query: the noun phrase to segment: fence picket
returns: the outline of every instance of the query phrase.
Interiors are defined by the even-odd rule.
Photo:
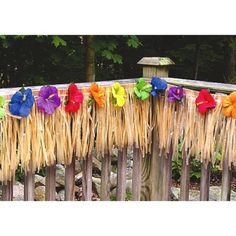
[[[109,201],[110,199],[110,190],[111,182],[110,184],[111,167],[111,155],[109,154],[105,154],[104,158],[102,159],[101,176],[101,201]]]
[[[32,171],[32,162],[30,159],[29,167],[30,165],[30,169],[25,173],[24,180],[24,201],[34,201],[34,193],[35,183],[34,179],[35,181],[35,176],[33,172]]]
[[[118,151],[118,158],[117,175],[117,183],[116,196],[116,200],[119,201],[123,201],[125,200],[126,192],[126,175],[127,157],[127,148],[123,148],[123,149]]]
[[[75,160],[73,156],[71,164],[65,166],[65,201],[73,201],[74,199],[75,191],[74,193],[75,179]]]
[[[54,163],[53,165],[49,166],[46,167],[46,176],[45,193],[45,200],[48,201],[55,201],[56,182],[56,164]]]
[[[141,191],[141,162],[142,160],[141,155],[139,149],[134,147],[133,152],[133,166],[132,183],[132,199],[135,201],[140,201]]]
[[[209,201],[209,194],[210,178],[210,164],[208,163],[209,164],[202,163],[201,168],[201,174],[200,191],[200,201]]]
[[[228,165],[228,160],[226,157],[223,162],[222,179],[222,183],[221,200],[224,201],[230,201],[231,185],[231,172],[232,172],[229,166]]]
[[[166,157],[164,157],[163,178],[163,193],[162,200],[166,201],[170,201],[171,199],[171,195],[172,177],[172,158],[173,150],[172,143],[170,146],[169,153],[166,154]]]
[[[186,155],[184,154],[182,158],[182,164],[181,175],[181,179],[180,196],[180,200],[183,201],[188,201],[189,199],[189,191],[190,175],[190,163],[186,161]]]
[[[7,182],[3,184],[2,189],[2,200],[5,201],[13,201],[13,181],[7,181]]]
[[[82,180],[83,196],[83,200],[87,201],[91,201],[92,199],[92,155],[89,155],[86,160],[83,161],[83,173]]]

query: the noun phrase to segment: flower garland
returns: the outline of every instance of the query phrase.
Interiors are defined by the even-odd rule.
[[[6,105],[8,100],[0,95],[0,143],[7,148],[0,148],[0,171],[4,172],[4,179],[10,178],[9,165],[13,174],[19,162],[24,170],[29,169],[29,160],[33,160],[33,168],[49,165],[55,162],[67,164],[71,163],[71,157],[75,154],[78,159],[84,159],[95,150],[99,158],[110,152],[114,146],[120,148],[137,146],[143,156],[151,152],[152,136],[153,129],[158,133],[158,148],[163,152],[169,149],[172,143],[174,155],[178,152],[178,144],[181,137],[188,156],[192,155],[201,160],[214,161],[214,154],[219,148],[230,157],[229,163],[236,162],[236,134],[234,134],[236,123],[232,118],[236,119],[236,91],[227,96],[212,95],[207,89],[203,89],[199,92],[186,89],[180,86],[167,87],[166,81],[154,76],[150,82],[142,78],[138,79],[135,84],[120,85],[117,81],[109,87],[104,88],[95,83],[91,84],[90,88],[80,90],[76,84],[70,84],[67,91],[59,91],[55,86],[43,86],[34,99],[32,90],[22,88],[11,97],[9,104],[9,112]],[[23,117],[31,115],[29,119],[15,120],[14,116]],[[10,112],[12,116],[7,116]],[[94,106],[90,107],[93,102]],[[34,105],[36,99],[36,107]],[[57,137],[61,137],[58,141]]]
[[[13,95],[9,104],[9,110],[12,115],[22,117],[27,117],[30,113],[35,101],[32,92],[32,90],[28,88],[28,89],[25,90],[23,86],[22,88]]]
[[[232,117],[232,118],[236,119],[236,92],[232,92],[229,96],[226,96],[222,98],[222,110],[224,115],[228,117]]]
[[[35,100],[31,89],[25,89],[23,87],[13,95],[9,104],[9,111],[13,116],[24,117],[28,116],[34,104]],[[157,77],[153,77],[150,83],[146,82],[143,78],[138,79],[133,89],[135,97],[140,100],[143,101],[147,100],[151,95],[155,97],[163,93],[167,88],[167,82]],[[43,86],[38,93],[37,106],[39,110],[46,114],[51,115],[61,104],[61,100],[58,94],[57,88],[53,86]],[[68,88],[68,99],[65,105],[65,112],[76,112],[79,110],[84,98],[83,93],[78,88],[76,84],[72,83]],[[207,89],[201,89],[195,101],[195,103],[198,109],[199,113],[204,114],[210,109],[215,108],[217,103],[214,98]],[[222,111],[225,116],[236,119],[236,92],[232,92],[230,95],[222,98]],[[123,107],[125,103],[126,95],[125,89],[119,82],[115,82],[111,88],[112,104],[116,107]],[[89,106],[95,102],[101,109],[105,104],[105,91],[103,87],[99,87],[95,82],[90,87]],[[171,102],[181,102],[184,96],[184,91],[182,86],[173,86],[168,89],[167,93],[168,101]],[[5,114],[5,98],[0,95],[0,119],[4,118]]]
[[[65,107],[65,111],[68,112],[77,112],[79,110],[84,98],[83,94],[78,88],[75,84],[71,84],[68,89],[68,99],[67,103]]]
[[[116,108],[117,106],[119,107],[123,107],[125,103],[125,99],[126,95],[125,88],[121,86],[122,85],[118,82],[115,82],[113,86],[112,87],[112,101]]]
[[[0,96],[0,119],[3,119],[5,116],[5,104],[6,102],[4,97],[2,96]]]
[[[143,101],[148,99],[150,95],[150,93],[152,90],[152,85],[148,83],[142,78],[141,78],[137,80],[135,85],[134,88],[134,93],[138,99],[143,100]]]
[[[90,88],[90,92],[91,96],[89,98],[89,103],[90,105],[94,103],[94,101],[95,101],[99,108],[100,106],[100,108],[104,107],[105,103],[105,92],[104,88],[100,87],[95,83],[91,84]]]
[[[205,114],[209,109],[212,109],[216,107],[216,102],[212,95],[211,95],[207,89],[201,89],[199,93],[197,99],[196,97],[195,103],[198,108],[198,110],[201,114]]]
[[[45,86],[41,88],[39,92],[39,96],[37,102],[38,109],[46,114],[51,115],[55,110],[55,109],[59,107],[61,103],[60,97],[58,95],[58,91],[56,87],[52,86]]]

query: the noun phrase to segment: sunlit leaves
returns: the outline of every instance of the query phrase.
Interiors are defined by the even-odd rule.
[[[66,41],[61,38],[62,37],[57,36],[53,36],[52,39],[52,43],[56,48],[60,46],[66,46],[67,45]]]

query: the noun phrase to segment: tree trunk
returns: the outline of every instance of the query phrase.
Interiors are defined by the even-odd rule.
[[[195,48],[195,56],[194,71],[194,78],[192,79],[197,80],[198,74],[199,64],[199,60],[200,52],[199,54],[200,50],[200,43],[196,43]]]
[[[236,50],[231,47],[230,44],[232,41],[236,41],[236,37],[235,36],[231,36],[229,41],[227,41],[225,49],[225,62],[226,60],[225,69],[225,82],[232,83],[236,83]]]
[[[86,55],[86,80],[87,82],[91,82],[95,81],[95,50],[92,45],[94,38],[94,36],[92,35],[87,35],[89,36],[85,36]]]

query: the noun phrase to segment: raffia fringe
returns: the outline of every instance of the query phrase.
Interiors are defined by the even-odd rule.
[[[121,149],[125,147],[134,147],[139,148],[143,157],[152,150],[152,145],[157,145],[160,151],[160,155],[167,153],[172,149],[174,158],[178,157],[178,147],[181,139],[182,146],[182,150],[187,154],[187,158],[194,157],[203,162],[207,163],[210,161],[214,163],[216,158],[217,153],[221,152],[223,158],[227,158],[229,165],[233,164],[236,165],[236,120],[224,117],[221,111],[221,95],[214,95],[218,103],[215,109],[209,111],[206,115],[202,116],[197,110],[195,102],[198,92],[185,89],[185,96],[182,103],[169,103],[166,95],[144,101],[140,101],[136,99],[133,93],[133,84],[128,84],[124,86],[126,90],[126,102],[123,108],[115,107],[112,103],[110,87],[106,87],[106,103],[104,108],[98,108],[95,104],[90,107],[88,105],[89,93],[87,89],[82,89],[84,96],[84,101],[80,109],[77,113],[70,114],[65,112],[64,105],[66,101],[66,91],[60,91],[62,102],[61,106],[50,116],[43,114],[34,106],[28,118],[19,119],[7,115],[4,119],[0,121],[0,179],[3,181],[10,180],[15,174],[16,169],[20,165],[22,169],[26,171],[33,167],[33,172],[44,166],[48,166],[55,163],[70,164],[73,156],[79,159],[84,159],[88,156],[94,153],[100,158],[104,157],[106,153],[111,153],[114,147]],[[152,133],[156,131],[157,143],[152,143]]]

